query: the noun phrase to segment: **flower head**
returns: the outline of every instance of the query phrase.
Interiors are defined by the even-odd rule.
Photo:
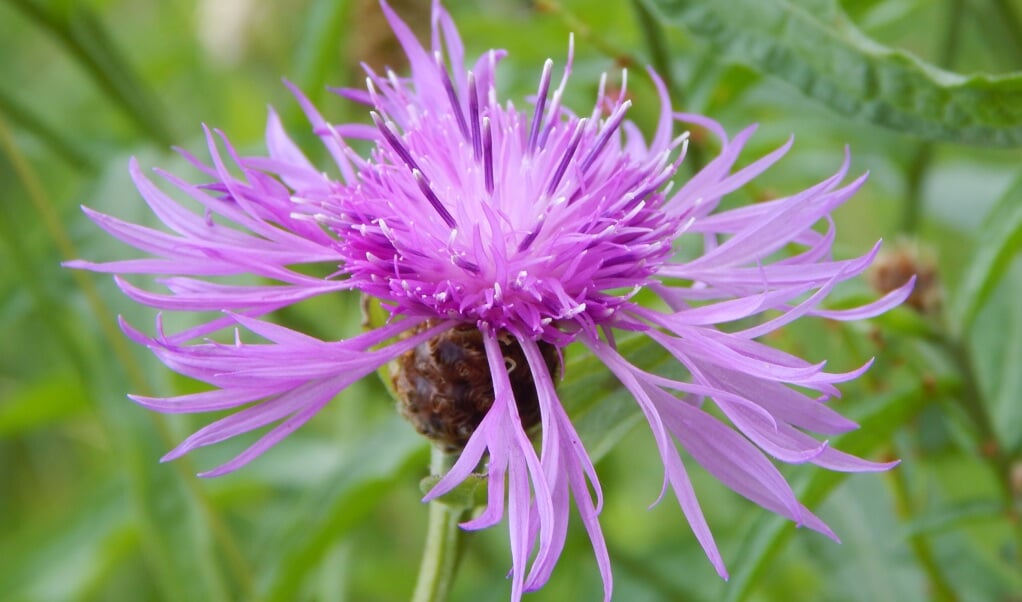
[[[271,111],[266,134],[267,156],[241,157],[221,133],[207,131],[210,165],[192,158],[211,180],[197,186],[165,172],[159,174],[203,208],[196,214],[154,185],[132,161],[130,172],[144,199],[171,232],[135,225],[86,209],[87,214],[110,234],[150,255],[145,258],[105,263],[73,262],[74,267],[121,274],[158,274],[168,293],[149,292],[116,278],[123,292],[140,303],[165,310],[224,313],[199,327],[150,337],[125,324],[127,336],[148,347],[173,370],[211,384],[211,391],[168,398],[132,397],[159,412],[236,411],[194,433],[165,458],[275,424],[241,455],[204,475],[221,475],[244,465],[305,423],[344,388],[390,362],[422,353],[445,354],[438,341],[458,340],[487,392],[458,429],[441,424],[439,442],[462,450],[459,460],[426,497],[444,495],[484,463],[488,476],[488,506],[465,529],[489,527],[508,515],[511,542],[513,599],[546,583],[563,547],[572,499],[591,540],[609,599],[611,567],[598,519],[603,496],[594,467],[557,395],[560,350],[574,341],[589,349],[631,394],[647,419],[665,466],[664,489],[672,488],[701,546],[720,575],[727,574],[683,466],[678,446],[730,488],[770,510],[833,537],[826,525],[801,504],[769,458],[845,471],[881,470],[890,467],[849,456],[804,433],[838,434],[856,426],[823,403],[838,394],[835,384],[858,376],[865,368],[840,375],[756,341],[760,337],[806,314],[842,320],[870,317],[903,302],[912,283],[863,308],[833,312],[819,306],[835,285],[866,270],[878,249],[851,260],[833,260],[831,211],[856,193],[865,177],[844,184],[848,160],[828,179],[793,195],[743,208],[718,211],[719,200],[757,176],[786,154],[792,141],[740,170],[733,167],[754,126],[732,138],[706,117],[673,113],[667,91],[654,72],[661,108],[657,129],[649,142],[625,117],[631,102],[601,85],[592,112],[582,117],[561,105],[571,69],[571,54],[556,86],[552,60],[545,63],[531,109],[500,102],[493,77],[503,51],[489,51],[466,70],[462,42],[448,14],[435,2],[431,50],[426,50],[385,3],[384,10],[411,63],[411,77],[368,72],[366,91],[340,90],[341,95],[369,106],[372,124],[330,125],[298,91],[294,93],[335,162],[338,178],[319,172],[293,143]],[[387,324],[350,339],[326,342],[259,318],[290,303],[349,289],[378,299],[391,315]],[[669,352],[692,376],[683,382],[641,370],[617,351],[616,331],[636,332]],[[674,134],[676,120],[707,128],[720,139],[721,153],[687,181],[675,181],[688,139]],[[444,393],[405,377],[406,397],[438,398]],[[230,326],[252,332],[226,344],[206,336]],[[224,284],[217,276],[257,275],[275,284]],[[702,253],[684,257],[673,244],[683,238],[700,241]],[[302,264],[336,266],[329,278],[309,276]],[[704,399],[716,404],[730,425],[701,408]],[[348,144],[354,140],[370,141],[372,151],[361,156]],[[635,301],[647,289],[661,300],[655,307]],[[780,257],[777,251],[795,245],[799,254]],[[405,413],[436,417],[418,405]]]

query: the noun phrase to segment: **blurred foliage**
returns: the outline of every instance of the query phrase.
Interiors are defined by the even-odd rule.
[[[508,99],[533,94],[543,59],[563,64],[569,29],[576,32],[576,65],[566,104],[588,107],[601,72],[632,68],[633,119],[648,132],[659,105],[641,66],[652,63],[670,84],[678,108],[712,115],[732,132],[758,121],[747,157],[755,157],[796,134],[796,145],[779,166],[727,202],[741,204],[800,189],[833,172],[849,144],[855,172],[872,172],[867,188],[838,212],[838,253],[860,254],[881,236],[931,262],[938,301],[923,315],[904,308],[869,323],[798,322],[770,342],[840,370],[877,358],[869,374],[847,385],[836,407],[865,426],[832,442],[853,453],[903,459],[891,474],[848,476],[805,467],[784,468],[802,497],[845,540],[841,546],[775,518],[693,470],[696,490],[733,575],[730,584],[718,580],[672,502],[646,510],[659,491],[662,470],[653,444],[627,399],[592,359],[569,350],[563,396],[599,466],[607,501],[602,517],[615,569],[615,599],[633,601],[720,600],[1022,600],[1022,261],[1022,152],[1022,3],[1017,0],[658,0],[594,4],[583,0],[449,1],[471,55],[494,45],[510,50],[499,80]],[[418,483],[427,473],[427,446],[398,418],[381,383],[370,378],[352,387],[311,423],[242,471],[208,482],[192,476],[244,448],[234,440],[165,465],[158,458],[209,416],[154,416],[124,399],[125,392],[171,395],[193,387],[123,340],[112,320],[119,314],[142,326],[153,314],[126,301],[107,278],[63,270],[61,260],[124,258],[126,250],[82,217],[80,203],[138,222],[152,222],[127,176],[127,157],[181,172],[188,169],[167,144],[201,151],[201,121],[223,130],[242,148],[259,148],[267,103],[277,107],[308,153],[323,155],[280,79],[294,80],[335,123],[367,118],[326,88],[360,84],[358,61],[396,61],[374,2],[333,0],[269,3],[247,0],[2,0],[0,9],[0,333],[0,599],[15,601],[114,600],[404,600],[412,591],[427,518]],[[496,527],[472,536],[452,600],[506,601],[507,533]],[[584,529],[574,524],[562,560],[548,586],[527,600],[594,600],[602,592]],[[312,300],[280,314],[280,321],[322,337],[345,337],[360,329],[358,298]],[[624,340],[628,355],[649,368],[665,364],[655,350]],[[839,292],[835,306],[874,297],[864,282]],[[428,26],[422,2],[394,2],[419,26]],[[692,161],[712,155],[714,147],[696,136]]]

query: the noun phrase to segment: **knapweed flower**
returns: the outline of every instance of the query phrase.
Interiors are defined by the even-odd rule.
[[[719,201],[763,172],[788,152],[789,142],[739,170],[734,165],[755,126],[731,138],[710,118],[673,113],[668,93],[653,72],[661,105],[657,129],[649,142],[626,117],[631,102],[602,83],[590,114],[576,114],[561,104],[571,68],[571,53],[556,85],[551,60],[544,65],[532,106],[524,110],[499,100],[493,77],[504,52],[490,50],[466,70],[462,41],[448,13],[434,4],[431,50],[426,50],[385,3],[383,9],[411,64],[411,76],[368,71],[366,91],[341,90],[341,95],[368,106],[372,124],[331,125],[296,89],[295,95],[334,161],[335,177],[314,168],[270,112],[264,156],[241,156],[220,132],[207,132],[211,164],[192,159],[210,180],[196,185],[167,173],[159,174],[202,208],[196,213],[149,181],[133,160],[129,170],[143,198],[171,232],[151,229],[85,209],[99,227],[150,256],[106,263],[73,262],[72,266],[110,273],[159,275],[168,292],[151,292],[116,278],[130,299],[162,310],[221,313],[201,326],[151,337],[125,324],[126,335],[149,348],[174,371],[213,385],[207,392],[164,398],[132,397],[144,407],[168,413],[236,410],[185,439],[166,459],[273,424],[250,448],[205,476],[222,475],[246,464],[304,424],[346,387],[392,361],[414,365],[416,354],[472,362],[488,392],[477,410],[452,429],[442,423],[443,406],[466,401],[416,374],[396,378],[422,431],[461,451],[460,458],[425,498],[441,497],[482,465],[488,476],[488,505],[465,529],[487,528],[507,517],[510,534],[512,600],[546,583],[563,548],[572,499],[591,540],[608,599],[612,588],[610,562],[598,519],[603,495],[591,459],[557,396],[561,349],[578,342],[600,360],[634,398],[648,422],[665,467],[664,488],[672,489],[698,541],[721,577],[727,573],[692,488],[678,447],[727,486],[765,508],[833,537],[827,526],[799,502],[770,458],[849,472],[890,468],[845,454],[805,433],[838,434],[856,427],[823,402],[839,394],[834,384],[854,378],[866,368],[836,375],[757,340],[803,315],[845,320],[871,317],[905,300],[910,284],[865,307],[835,312],[820,305],[837,284],[864,272],[878,250],[848,261],[830,257],[835,232],[830,213],[860,189],[864,176],[845,184],[848,158],[834,175],[796,195],[720,212]],[[348,340],[324,341],[261,319],[275,310],[315,296],[350,291],[377,299],[391,316],[386,324]],[[691,375],[683,381],[643,371],[616,350],[615,331],[637,333],[670,353]],[[706,128],[720,140],[721,153],[686,181],[675,181],[688,139],[673,132],[678,121]],[[673,246],[680,238],[698,241],[701,253],[683,253]],[[314,277],[305,264],[327,264],[330,276]],[[228,327],[236,331],[229,343],[209,336]],[[240,275],[261,277],[256,285],[220,278]],[[656,304],[635,301],[643,289],[660,299]],[[368,154],[355,152],[354,141],[369,141]],[[710,401],[728,421],[702,409]]]

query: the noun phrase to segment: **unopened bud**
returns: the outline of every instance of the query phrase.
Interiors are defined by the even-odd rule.
[[[481,332],[473,326],[466,325],[456,327],[432,338],[399,356],[391,366],[391,374],[401,413],[423,435],[449,453],[461,450],[479,425],[494,402],[494,388]],[[513,337],[505,333],[500,338],[500,346],[523,427],[527,430],[541,422],[536,388],[528,362],[520,345]],[[560,369],[560,357],[555,346],[540,341],[539,346],[550,374],[556,377]],[[420,332],[433,325],[427,321],[414,332]]]
[[[941,309],[943,298],[936,261],[931,253],[920,250],[916,244],[907,242],[896,242],[891,250],[880,254],[869,271],[868,276],[871,286],[883,294],[899,288],[915,274],[916,280],[913,290],[905,304],[924,315],[931,316],[936,315]]]

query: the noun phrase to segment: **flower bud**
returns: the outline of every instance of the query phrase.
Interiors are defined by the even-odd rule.
[[[457,452],[464,447],[494,402],[494,388],[481,333],[474,325],[461,325],[432,338],[399,356],[391,365],[391,376],[401,413],[423,435],[448,452]],[[513,336],[505,332],[500,337],[500,346],[523,428],[529,430],[540,422],[539,404],[531,370],[520,345]],[[541,341],[539,346],[551,375],[556,376],[560,370],[560,356],[555,346]],[[419,332],[434,325],[427,321],[414,332]]]

